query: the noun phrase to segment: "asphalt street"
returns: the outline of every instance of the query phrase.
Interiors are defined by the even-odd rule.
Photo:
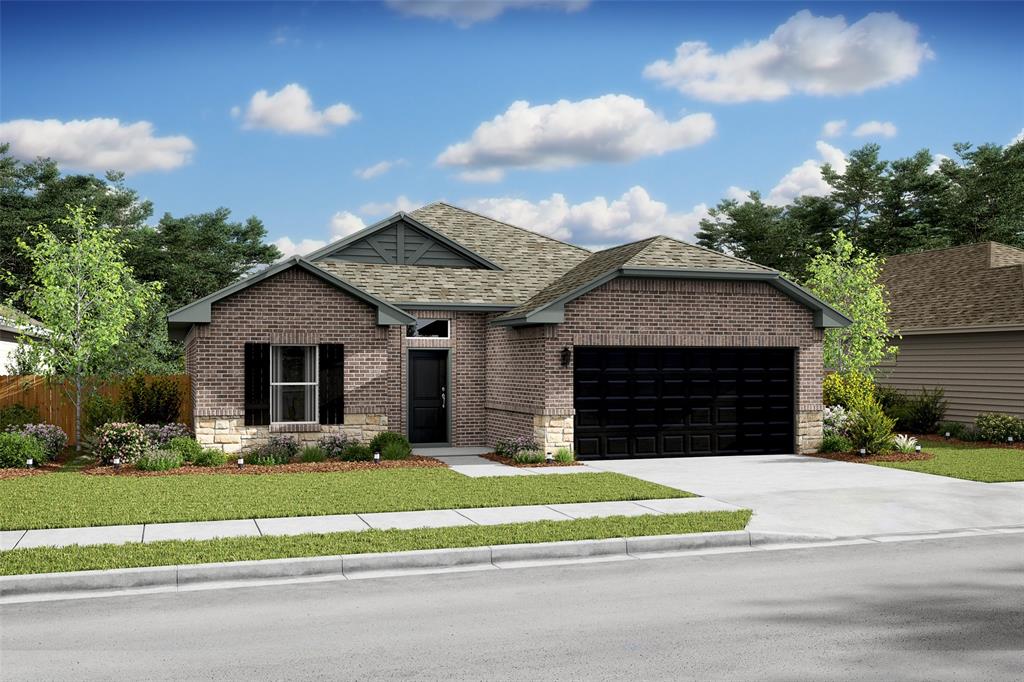
[[[1024,670],[1024,533],[933,540],[736,553],[361,580],[324,582],[18,604],[0,607],[0,676],[3,680],[310,679],[546,680],[555,679],[843,680],[1019,680]]]

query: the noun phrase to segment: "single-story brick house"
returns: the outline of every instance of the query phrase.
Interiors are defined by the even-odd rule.
[[[303,257],[290,258],[170,314],[170,331],[186,342],[186,370],[192,377],[194,420],[199,440],[234,453],[279,431],[312,441],[327,431],[365,440],[384,429],[405,433],[415,445],[491,446],[500,438],[530,437],[547,450],[572,447],[580,458],[772,453],[814,450],[821,437],[822,330],[850,323],[848,319],[773,269],[661,236],[594,252],[443,203],[435,203],[387,219]]]

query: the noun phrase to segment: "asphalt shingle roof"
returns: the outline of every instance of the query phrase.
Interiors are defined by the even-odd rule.
[[[881,277],[889,292],[892,326],[901,331],[920,329],[961,329],[1005,325],[1024,324],[1024,250],[993,242],[984,242],[979,244],[891,256],[887,258]]]
[[[614,270],[631,267],[644,268],[699,270],[722,270],[760,272],[776,272],[771,269],[744,260],[692,245],[664,236],[657,236],[597,252],[539,291],[517,308],[502,315],[497,319],[514,319],[552,303],[575,290]]]

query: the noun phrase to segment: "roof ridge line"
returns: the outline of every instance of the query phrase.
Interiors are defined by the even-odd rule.
[[[659,235],[656,236],[670,240],[679,244],[735,260],[754,266],[761,269],[778,272],[778,271],[750,260],[739,257],[732,254],[727,254],[698,244],[694,244],[668,235]]]
[[[425,208],[435,205],[441,205],[477,216],[503,225],[547,239],[551,241],[589,253],[596,253],[587,248],[549,236],[533,230],[506,222],[481,213],[452,204],[442,200],[437,200],[424,205],[419,208]]]

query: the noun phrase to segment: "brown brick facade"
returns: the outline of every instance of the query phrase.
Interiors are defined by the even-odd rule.
[[[406,339],[404,326],[378,327],[376,309],[295,267],[213,304],[211,323],[194,327],[186,341],[186,368],[192,379],[195,423],[207,431],[200,438],[232,451],[266,436],[270,429],[242,426],[244,407],[244,342],[295,343],[341,343],[345,345],[345,426],[330,428],[363,438],[385,428],[406,433],[408,350],[416,348],[450,349],[451,443],[456,446],[491,445],[499,438],[530,435],[550,449],[573,443],[572,367],[561,367],[561,349],[581,345],[692,346],[768,346],[794,348],[797,353],[797,434],[801,452],[817,446],[821,429],[822,330],[813,327],[812,313],[765,283],[660,279],[616,279],[566,305],[564,324],[522,328],[497,327],[488,323],[495,315],[476,312],[407,310],[412,316],[450,319],[450,339]],[[313,440],[318,434],[308,433],[300,437]]]

